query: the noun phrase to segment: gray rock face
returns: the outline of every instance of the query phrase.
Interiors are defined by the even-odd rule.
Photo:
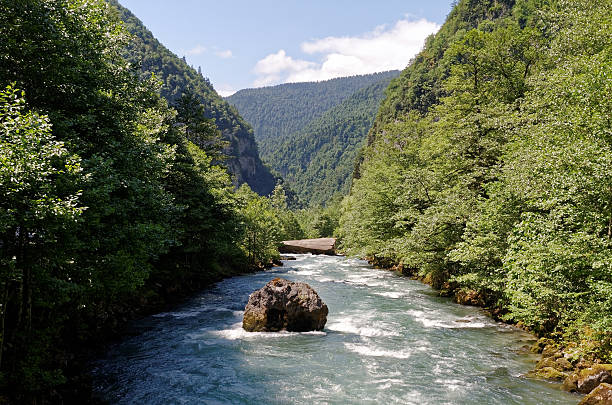
[[[243,321],[243,329],[253,332],[262,331],[278,331],[283,330],[300,332],[322,330],[327,320],[328,308],[318,295],[307,283],[293,282],[280,278],[276,278],[260,289],[252,293],[246,306]]]

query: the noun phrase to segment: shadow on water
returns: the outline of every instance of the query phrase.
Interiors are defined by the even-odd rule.
[[[110,347],[107,355],[94,364],[97,393],[111,403],[124,404],[142,403],[153,404],[379,404],[576,404],[577,398],[558,389],[558,385],[526,379],[520,376],[533,367],[535,358],[522,349],[533,338],[518,329],[496,323],[476,308],[460,306],[433,294],[421,283],[373,268],[362,261],[338,257],[299,255],[297,261],[285,262],[286,267],[225,280],[206,290],[179,308],[147,318],[133,324],[134,335]],[[241,329],[242,312],[250,293],[277,277],[307,282],[316,290],[329,307],[328,324],[323,332],[303,333],[249,333]]]

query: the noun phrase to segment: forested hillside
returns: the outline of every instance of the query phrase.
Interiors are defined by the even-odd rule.
[[[309,123],[303,128],[283,138],[276,148],[274,157],[269,158],[271,166],[281,174],[287,183],[297,194],[300,200],[305,204],[313,206],[326,205],[337,192],[343,195],[348,193],[357,155],[365,144],[366,136],[373,122],[380,103],[391,78],[388,77],[357,91],[342,102]]]
[[[123,55],[133,65],[140,68],[141,78],[148,79],[152,74],[163,83],[160,89],[161,94],[171,105],[176,103],[185,92],[190,91],[204,107],[206,118],[212,118],[228,144],[225,151],[229,158],[226,162],[238,185],[246,182],[254,190],[262,195],[269,195],[277,182],[268,169],[262,164],[253,135],[253,131],[236,110],[218,95],[208,79],[162,45],[142,23],[139,19],[115,0],[108,0],[117,10],[128,31],[133,35]]]
[[[387,266],[396,265],[407,274],[418,274],[448,294],[468,298],[469,303],[489,306],[500,318],[518,323],[543,336],[553,338],[568,350],[574,346],[574,361],[581,357],[612,361],[612,103],[612,39],[612,3],[608,1],[568,0],[462,0],[455,6],[440,32],[428,39],[425,48],[390,86],[371,131],[350,194],[343,200],[340,230],[344,248],[350,254],[370,257],[375,262]]]
[[[325,205],[335,193],[347,194],[356,158],[370,128],[390,80],[398,75],[397,70],[383,73],[334,79],[322,82],[286,84],[270,87],[243,90],[228,98],[248,120],[253,120],[256,138],[260,145],[264,161],[283,177],[292,192],[296,192],[300,204],[304,206]]]
[[[285,211],[286,198],[281,188],[276,189],[272,198],[260,197],[244,183],[237,191],[218,158],[224,145],[221,134],[207,116],[216,111],[218,123],[228,121],[240,146],[249,127],[209,88],[204,106],[189,92],[176,95],[174,109],[159,94],[159,82],[132,69],[124,56],[132,39],[118,18],[116,10],[102,0],[42,0],[31,2],[0,1],[0,121],[0,322],[0,403],[90,403],[87,374],[83,370],[83,355],[134,315],[165,305],[173,299],[229,275],[260,268],[278,256],[277,241],[300,236],[293,214]],[[170,66],[177,60],[151,39]],[[172,79],[159,75],[170,83],[187,78],[177,75]],[[190,71],[180,63],[177,72]],[[215,102],[220,109],[210,109]]]
[[[309,123],[359,90],[386,78],[397,76],[397,71],[388,72],[333,79],[321,82],[291,83],[268,87],[241,90],[227,98],[228,102],[236,107],[240,113],[253,127],[260,150],[263,161],[274,162],[277,150],[278,142],[293,133],[302,129]]]

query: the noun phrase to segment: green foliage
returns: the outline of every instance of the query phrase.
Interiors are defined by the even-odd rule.
[[[344,195],[337,193],[328,201],[326,206],[310,207],[305,209],[301,209],[295,212],[297,219],[304,234],[303,238],[313,238],[336,237],[338,232],[340,216],[340,204]]]
[[[581,342],[585,350],[607,360],[612,334],[611,295],[612,163],[610,115],[612,111],[611,61],[612,49],[609,33],[612,11],[610,4],[580,0],[498,2],[466,0],[459,2],[438,34],[429,39],[424,50],[389,88],[359,165],[351,191],[342,204],[340,233],[345,251],[389,263],[398,263],[432,279],[435,286],[451,285],[481,291],[490,306],[500,309],[506,319],[522,323],[538,333]]]
[[[28,337],[37,326],[38,318],[35,312],[42,301],[48,309],[57,309],[68,299],[73,298],[80,289],[71,281],[78,276],[78,269],[70,265],[72,261],[70,249],[76,242],[71,234],[84,208],[79,201],[78,184],[84,179],[79,158],[68,151],[63,143],[55,139],[51,132],[51,125],[48,118],[26,110],[24,95],[9,85],[0,92],[0,209],[0,365],[6,371],[7,365],[16,362],[11,346],[18,345],[24,356],[20,361],[27,362],[17,370],[21,383],[34,388],[49,386],[62,381],[61,374],[54,370],[44,370],[42,366],[48,361],[42,347],[22,346],[30,341]],[[41,282],[54,284],[54,289],[48,290]]]
[[[245,183],[237,190],[237,197],[240,203],[240,211],[245,230],[244,237],[241,246],[252,266],[269,263],[271,260],[279,257],[277,246],[281,240],[281,222],[277,216],[271,200],[266,197],[262,197],[253,192]]]
[[[262,157],[267,161],[274,162],[277,149],[277,143],[294,133],[304,128],[311,122],[320,117],[327,111],[343,102],[357,91],[382,80],[396,76],[398,71],[387,72],[333,79],[319,82],[301,83],[291,83],[268,87],[241,90],[227,98],[228,102],[235,106],[244,118],[253,125],[255,136],[261,150]]]
[[[277,241],[276,233],[266,233],[274,242],[249,247],[249,259],[242,249],[249,225],[278,219],[269,200],[236,195],[226,167],[219,165],[220,132],[213,126],[211,100],[232,111],[218,96],[202,101],[182,88],[177,98],[177,114],[159,94],[159,81],[138,76],[123,57],[130,40],[112,7],[100,0],[43,0],[39,1],[0,1],[0,37],[0,59],[5,69],[0,70],[0,216],[0,389],[15,403],[65,402],[62,392],[73,376],[65,371],[73,366],[74,350],[102,338],[124,318],[144,306],[159,304],[166,295],[198,287],[229,274],[236,274],[273,256]],[[232,130],[245,127],[236,114],[220,115],[235,122]],[[15,88],[24,89],[25,98]]]
[[[299,223],[295,214],[289,207],[288,198],[283,185],[279,183],[275,188],[270,198],[273,209],[280,222],[280,240],[293,240],[305,238],[305,234],[300,224]]]
[[[271,164],[295,191],[302,202],[311,206],[326,205],[335,193],[347,194],[349,190],[351,175],[358,152],[364,145],[367,132],[372,124],[384,91],[391,78],[387,77],[359,90],[309,123],[303,128],[289,135],[276,144],[274,154]]]
[[[242,90],[228,98],[254,126],[256,138],[261,148],[263,158],[285,181],[287,186],[296,192],[301,206],[314,206],[325,205],[337,191],[345,194],[349,191],[351,175],[358,152],[363,146],[366,134],[372,123],[385,89],[392,78],[397,75],[396,71],[334,79],[322,82],[286,84],[270,87]]]
[[[250,187],[261,195],[268,195],[274,187],[276,180],[267,167],[262,164],[253,135],[253,131],[236,110],[217,94],[207,78],[161,44],[137,17],[115,0],[108,0],[131,35],[122,55],[139,71],[139,76],[146,81],[152,76],[161,81],[160,94],[171,104],[178,104],[184,95],[198,100],[201,104],[205,118],[212,120],[221,133],[226,145],[224,152],[228,157],[227,164],[235,179],[236,184],[248,183]]]
[[[221,134],[215,126],[213,120],[206,118],[206,113],[204,107],[192,92],[186,91],[178,100],[174,106],[177,112],[177,119],[186,138],[195,144],[200,149],[216,159],[223,159],[222,149],[227,146],[227,142],[222,141]]]
[[[244,233],[240,246],[245,253],[251,266],[266,266],[279,257],[278,247],[281,241],[288,240],[301,239],[305,237],[305,233],[299,222],[295,213],[288,209],[287,197],[283,185],[278,183],[270,197],[259,196],[246,185],[241,185],[236,194],[239,204],[239,211]]]
[[[381,105],[376,119],[368,137],[368,143],[372,143],[385,125],[402,116],[413,111],[424,114],[445,95],[443,84],[449,74],[449,66],[443,59],[445,53],[449,46],[457,39],[462,37],[465,32],[477,27],[483,22],[491,22],[511,12],[513,0],[465,0],[457,3],[449,15],[446,21],[437,34],[430,36],[426,41],[424,49],[418,54],[410,65],[401,72],[400,76],[392,81],[386,92],[386,96]]]

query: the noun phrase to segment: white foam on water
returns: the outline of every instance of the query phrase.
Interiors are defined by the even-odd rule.
[[[304,276],[311,276],[317,274],[321,274],[318,272],[314,272],[316,271],[297,269],[299,270],[291,270],[286,273],[291,274],[296,274]]]
[[[294,266],[301,270],[306,269],[317,269],[321,266],[317,263],[313,263],[311,264],[299,264],[298,266]]]
[[[338,263],[339,266],[346,267],[354,267],[360,264],[360,261],[353,259],[348,259]]]
[[[360,284],[372,287],[375,287],[385,285],[385,283],[381,281],[381,277],[376,275],[364,274],[350,274],[346,280],[350,283]]]
[[[447,390],[454,391],[463,390],[467,388],[472,384],[467,383],[464,381],[456,379],[437,379],[436,378],[435,383],[443,385]]]
[[[389,336],[400,336],[396,331],[383,329],[374,325],[370,326],[364,326],[363,323],[367,322],[372,323],[367,320],[347,317],[328,323],[326,329],[346,333],[355,334],[366,337]]]
[[[317,258],[317,262],[321,263],[325,263],[329,264],[334,263],[340,263],[344,261],[342,256],[336,256],[322,255]]]
[[[310,331],[306,332],[300,332],[297,334],[302,335],[307,335],[322,336],[326,336],[327,334],[326,332],[322,331]]]
[[[284,338],[304,335],[325,336],[326,332],[321,331],[301,332],[290,332],[286,331],[272,332],[248,332],[242,328],[242,322],[232,324],[230,329],[216,330],[205,330],[204,334],[200,334],[196,336],[190,336],[193,338],[206,340],[207,336],[212,336],[217,339],[234,340],[248,340],[265,338]]]
[[[374,348],[366,345],[361,345],[349,343],[344,343],[344,346],[349,350],[353,352],[364,356],[377,357],[387,357],[399,359],[406,359],[410,357],[411,353],[405,350],[397,350],[393,351]]]
[[[402,292],[391,291],[389,292],[380,292],[382,293],[375,292],[374,294],[385,297],[396,299],[401,298],[406,296],[406,294]]]
[[[441,319],[440,317],[436,317],[436,315],[441,316],[441,314],[436,312],[431,312],[427,313],[423,311],[415,310],[410,310],[406,312],[413,317],[417,321],[427,328],[443,328],[450,329],[473,328],[479,328],[492,327],[497,326],[491,322],[484,319],[472,318]]]
[[[404,380],[400,379],[392,379],[386,378],[388,379],[379,379],[374,381],[374,383],[378,385],[377,389],[382,390],[386,390],[398,384],[403,386],[406,382]]]

